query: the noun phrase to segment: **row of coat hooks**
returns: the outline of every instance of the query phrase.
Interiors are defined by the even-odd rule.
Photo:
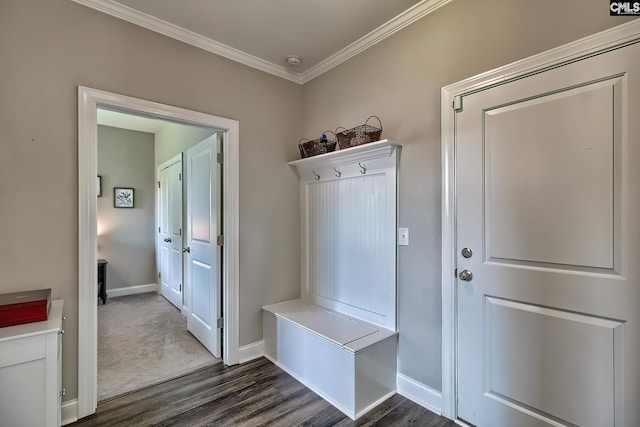
[[[367,170],[366,166],[359,162],[358,164],[360,168],[360,172],[362,175],[366,174]],[[337,178],[341,178],[342,173],[341,169],[338,169],[334,167],[333,169]],[[316,170],[312,171],[312,172],[316,181],[320,181],[321,176],[314,171]]]

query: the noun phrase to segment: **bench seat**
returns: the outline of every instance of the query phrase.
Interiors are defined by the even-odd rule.
[[[354,420],[396,393],[397,348],[397,332],[333,311],[298,300],[294,300],[263,307],[265,356]]]

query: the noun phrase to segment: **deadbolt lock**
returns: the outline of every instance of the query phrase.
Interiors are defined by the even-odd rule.
[[[461,252],[462,256],[465,258],[471,258],[473,254],[472,250],[469,248],[463,248]]]

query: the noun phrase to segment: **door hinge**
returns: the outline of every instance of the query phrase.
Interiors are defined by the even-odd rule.
[[[455,268],[454,273],[454,278],[457,278],[457,268]]]
[[[158,272],[158,278],[161,278],[161,272]]]
[[[223,153],[217,153],[217,163],[222,164],[224,160],[224,158]]]
[[[59,392],[59,396],[62,397],[66,396],[66,388],[62,388]]]
[[[217,319],[216,324],[217,328],[222,329],[223,327],[223,317],[221,317]]]
[[[218,237],[217,235],[217,245],[222,246],[224,243],[224,237],[223,235],[219,235]]]
[[[457,112],[461,112],[463,108],[462,97],[458,95],[459,96],[454,96],[452,103],[452,108]]]
[[[182,292],[182,284],[179,284],[179,291]]]
[[[158,227],[158,233],[161,233],[161,229],[162,228]]]
[[[182,179],[182,175],[183,174],[179,173],[179,181],[183,180]]]
[[[160,181],[157,181],[157,185],[159,189],[161,185]]]

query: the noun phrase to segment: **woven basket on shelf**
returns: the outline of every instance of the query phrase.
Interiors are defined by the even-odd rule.
[[[311,140],[304,138],[300,139],[298,145],[300,152],[301,158],[305,158],[327,153],[330,152],[335,151],[336,146],[335,133],[327,130],[323,132],[322,137],[317,139]],[[328,133],[334,134],[334,139],[332,140],[328,139],[326,135]]]
[[[380,140],[382,130],[382,126],[380,118],[372,114],[365,122],[365,124],[350,129],[346,129],[343,127],[338,127],[335,132],[340,149],[344,149],[363,144]],[[380,128],[377,128],[368,124],[369,120],[375,118],[378,120]]]

